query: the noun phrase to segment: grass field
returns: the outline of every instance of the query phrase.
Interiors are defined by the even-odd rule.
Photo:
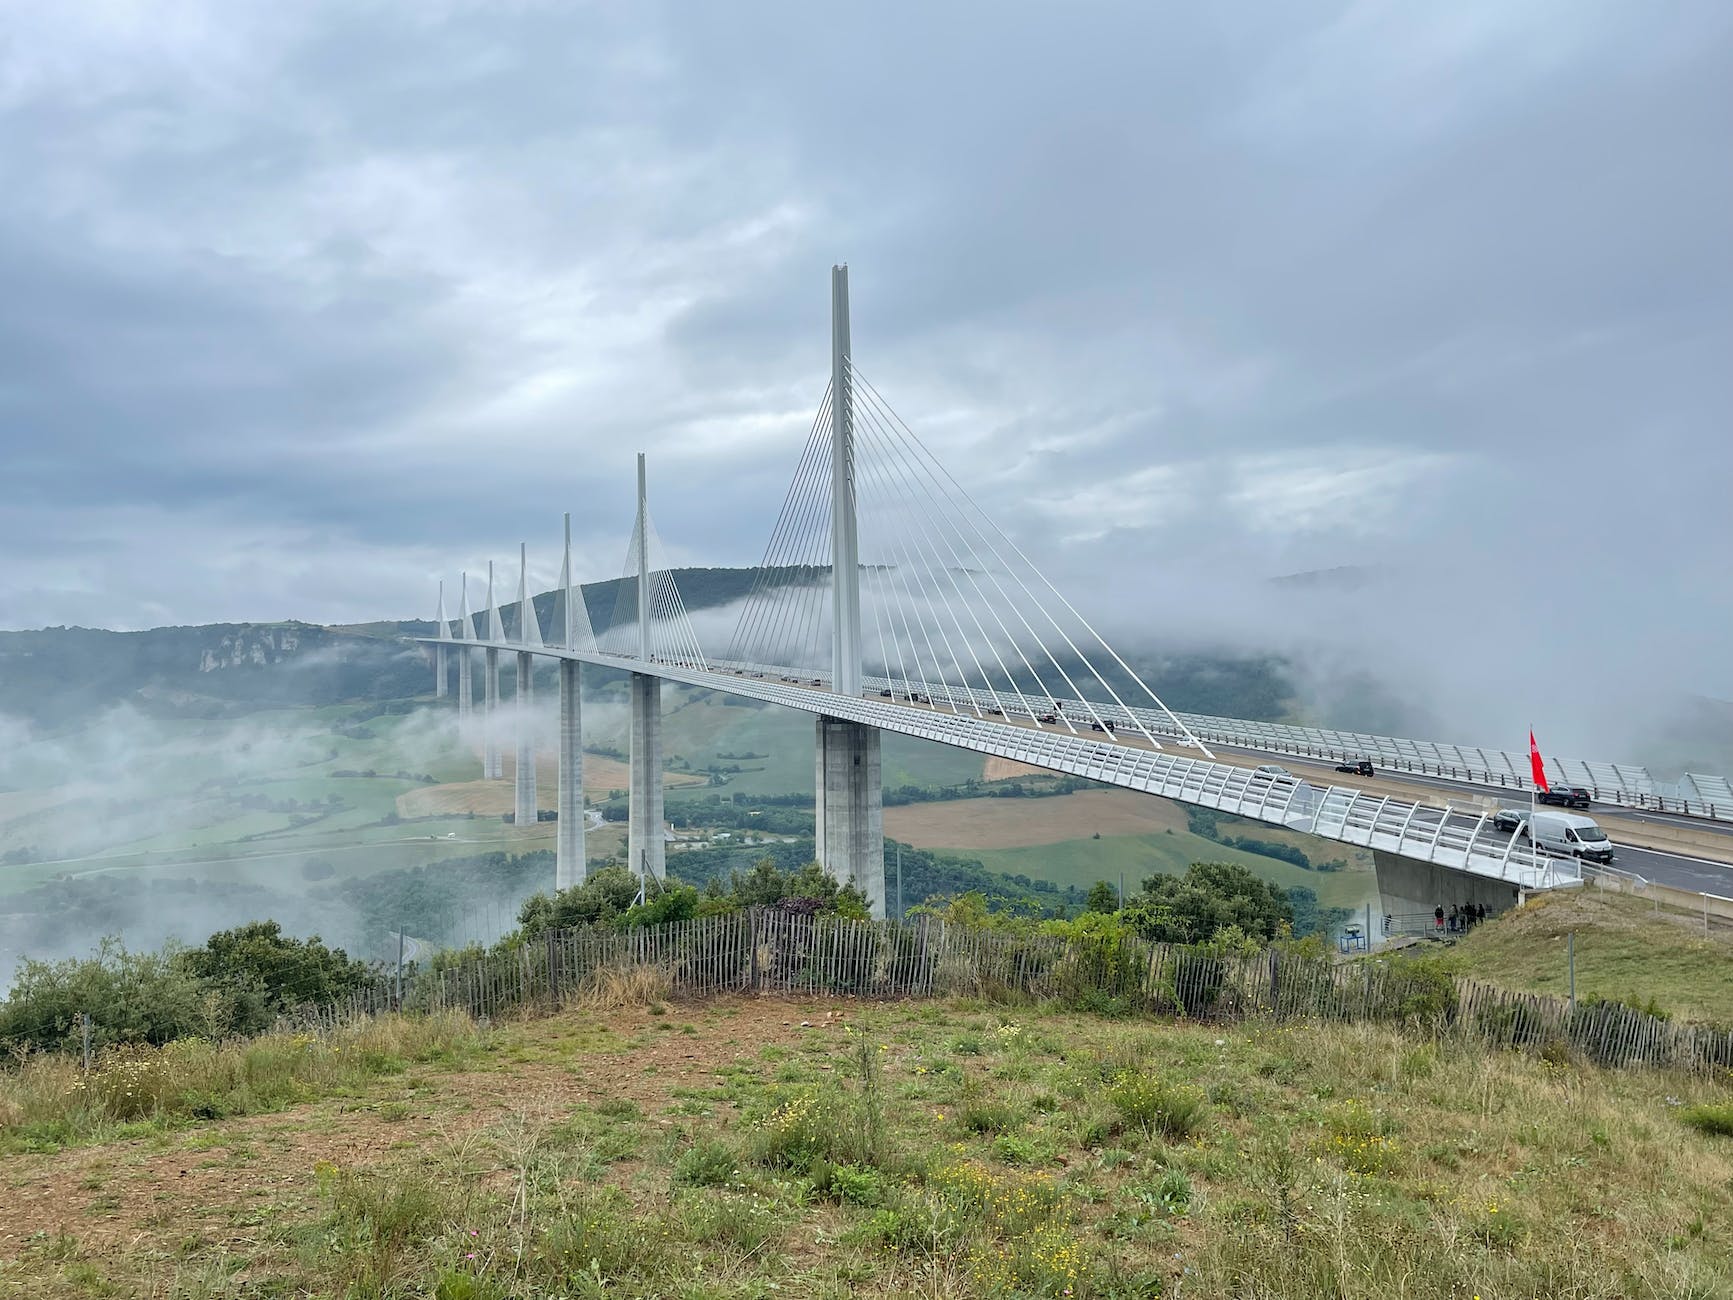
[[[1339,872],[1311,872],[1285,862],[1231,848],[1190,833],[1182,806],[1132,791],[1104,790],[1041,798],[986,798],[897,806],[884,810],[886,834],[918,847],[942,849],[976,858],[992,870],[1086,888],[1101,879],[1116,885],[1122,872],[1128,891],[1152,873],[1182,874],[1193,861],[1224,861],[1240,864],[1285,889],[1302,885],[1316,890],[1323,905],[1359,908],[1377,899],[1375,881],[1365,857],[1351,848],[1263,826],[1234,827],[1234,832],[1298,845],[1316,858],[1343,857],[1355,868]]]
[[[419,1029],[389,1021],[329,1040],[275,1038],[244,1046],[191,1045],[113,1063],[85,1087],[73,1066],[42,1060],[0,1078],[0,1145],[9,1149],[0,1204],[0,1286],[39,1298],[103,1296],[766,1297],[1408,1297],[1412,1300],[1725,1296],[1733,1286],[1733,1227],[1725,1213],[1733,1140],[1713,1132],[1725,1084],[1469,1050],[1380,1028],[1180,1025],[1106,1020],[1034,1007],[729,1000],[579,1012],[481,1030],[450,1021]]]
[[[1541,895],[1526,906],[1474,931],[1452,949],[1449,960],[1465,974],[1511,988],[1554,994],[1568,993],[1567,935],[1574,934],[1578,999],[1598,996],[1657,1005],[1678,1018],[1733,1025],[1733,941],[1723,932],[1704,938],[1698,921],[1656,912],[1640,899],[1582,890]]]

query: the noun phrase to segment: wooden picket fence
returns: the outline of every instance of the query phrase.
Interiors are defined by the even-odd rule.
[[[1209,1021],[1243,1020],[1412,1022],[1502,1048],[1565,1047],[1606,1066],[1643,1065],[1706,1071],[1733,1069],[1733,1031],[1670,1022],[1616,1002],[1571,1006],[1567,999],[1509,991],[1465,979],[1449,981],[1400,963],[1366,960],[1344,963],[1273,948],[1250,955],[1218,955],[1205,948],[1147,942],[1133,937],[1097,940],[963,928],[925,917],[912,923],[864,922],[756,908],[746,911],[621,932],[581,929],[553,931],[518,947],[412,976],[400,988],[391,979],[292,1017],[299,1026],[330,1026],[393,1010],[428,1013],[458,1008],[480,1018],[561,1006],[584,992],[599,973],[654,969],[677,997],[756,992],[886,999],[955,996],[1050,1000],[1085,1009],[1110,1009]]]

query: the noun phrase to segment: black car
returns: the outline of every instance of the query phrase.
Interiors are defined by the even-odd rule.
[[[1526,811],[1514,809],[1501,809],[1495,813],[1492,819],[1492,823],[1496,830],[1514,832],[1527,818]]]
[[[1345,761],[1337,764],[1334,770],[1344,773],[1351,773],[1369,777],[1374,775],[1374,770],[1370,761],[1362,759],[1357,761]]]
[[[1536,793],[1536,802],[1547,805],[1586,809],[1591,805],[1591,793],[1582,787],[1554,787]]]

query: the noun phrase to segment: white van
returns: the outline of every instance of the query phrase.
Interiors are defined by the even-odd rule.
[[[1540,850],[1609,865],[1613,859],[1613,847],[1605,832],[1590,817],[1569,813],[1537,810],[1527,819],[1529,823],[1524,832]]]

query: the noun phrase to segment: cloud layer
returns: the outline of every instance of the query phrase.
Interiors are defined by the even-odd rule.
[[[1124,634],[1353,647],[1489,708],[1570,711],[1555,676],[1640,713],[1654,684],[1733,696],[1728,610],[1733,172],[1726,165],[1733,10],[1704,3],[1653,16],[1613,4],[1298,3],[1273,13],[1126,4],[1052,10],[879,6],[852,13],[774,6],[311,3],[271,8],[167,1],[17,8],[0,59],[0,435],[7,473],[0,626],[111,625],[291,617],[330,621],[431,613],[433,579],[510,558],[526,536],[543,586],[555,575],[559,511],[571,510],[585,577],[617,573],[630,525],[631,453],[648,450],[656,518],[675,562],[752,563],[762,548],[827,377],[827,266],[851,262],[858,364],[1018,541]],[[1334,602],[1324,618],[1264,594],[1269,575],[1374,560],[1388,576],[1376,601]]]

